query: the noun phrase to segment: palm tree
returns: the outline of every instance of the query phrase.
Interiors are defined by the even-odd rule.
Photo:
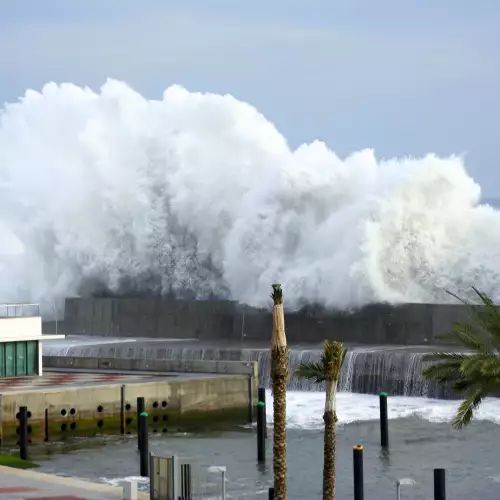
[[[325,423],[324,444],[323,494],[323,500],[333,500],[335,493],[335,457],[336,443],[335,426],[337,421],[336,402],[337,386],[346,352],[341,343],[325,340],[321,357],[319,362],[314,362],[300,365],[295,374],[300,378],[311,380],[316,383],[325,383],[326,392],[325,407],[323,418]]]
[[[468,307],[470,321],[454,323],[452,331],[440,337],[453,344],[463,347],[466,352],[435,352],[424,357],[424,361],[434,363],[422,370],[424,377],[435,380],[440,383],[449,383],[453,389],[464,398],[453,421],[453,427],[458,428],[468,425],[485,397],[500,394],[500,310],[487,295],[473,288],[480,300],[480,306],[472,305],[453,294],[451,294]]]
[[[273,442],[274,498],[278,500],[286,500],[287,492],[287,469],[286,446],[286,388],[288,377],[288,351],[285,333],[285,327],[282,289],[280,284],[273,284],[271,297],[273,301],[273,330],[271,340],[271,375],[273,398],[274,423]]]

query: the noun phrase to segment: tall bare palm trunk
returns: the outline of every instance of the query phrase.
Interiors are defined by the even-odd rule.
[[[323,417],[325,426],[324,441],[324,458],[323,481],[323,500],[334,500],[335,492],[335,466],[336,438],[335,429],[337,418],[335,408],[337,380],[326,380],[326,392],[325,411]]]
[[[282,295],[282,290],[280,285],[273,285],[273,329],[271,341],[271,373],[273,397],[274,424],[273,445],[273,460],[275,500],[286,500],[287,494],[287,470],[286,447],[286,387],[288,376],[288,352],[285,333],[285,328],[284,313]]]

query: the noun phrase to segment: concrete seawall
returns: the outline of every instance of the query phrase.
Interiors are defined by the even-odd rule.
[[[79,299],[71,298],[66,300],[64,321],[59,323],[59,333],[145,338],[196,338],[201,340],[254,341],[268,341],[271,330],[272,320],[270,309],[266,310],[247,307],[230,301],[203,301],[148,298],[97,298]],[[407,304],[396,306],[374,304],[350,313],[311,308],[297,312],[288,311],[286,316],[287,336],[289,342],[307,342],[316,343],[329,338],[351,343],[420,345],[437,342],[437,336],[448,331],[454,321],[465,319],[467,312],[463,305]],[[55,331],[55,323],[44,323],[44,333]]]
[[[27,406],[29,411],[29,435],[31,441],[49,441],[66,437],[121,433],[128,434],[137,431],[136,408],[137,397],[144,397],[152,432],[174,432],[196,428],[209,428],[224,423],[247,423],[251,420],[258,384],[257,363],[247,362],[207,362],[175,363],[165,360],[104,359],[65,357],[44,357],[44,364],[47,378],[53,370],[70,377],[76,373],[107,373],[110,379],[116,376],[116,382],[104,382],[55,387],[44,387],[42,381],[40,386],[21,389],[11,388],[0,394],[0,427],[2,443],[12,443],[17,439],[19,406]],[[125,374],[133,378],[122,383],[119,377]],[[198,371],[198,375],[184,372]]]

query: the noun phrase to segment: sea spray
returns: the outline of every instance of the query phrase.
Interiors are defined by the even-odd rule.
[[[0,244],[2,275],[0,294],[3,300],[43,302],[47,314],[67,295],[102,293],[174,293],[179,296],[231,298],[255,306],[265,305],[269,283],[280,282],[287,291],[288,308],[313,302],[346,309],[377,301],[400,302],[442,302],[450,300],[446,288],[464,295],[472,284],[500,301],[500,212],[479,203],[481,189],[467,174],[461,157],[439,158],[431,154],[421,158],[378,160],[372,150],[358,151],[342,160],[322,142],[306,143],[293,151],[275,127],[254,108],[229,96],[189,92],[178,85],[167,89],[160,100],[148,100],[122,82],[110,80],[98,92],[69,84],[48,84],[39,92],[31,90],[18,102],[5,105],[0,115]]]

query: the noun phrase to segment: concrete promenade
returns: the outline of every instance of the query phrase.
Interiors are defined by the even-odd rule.
[[[0,500],[101,500],[124,499],[123,488],[96,483],[27,470],[21,470],[0,466]],[[145,493],[137,493],[137,500],[149,500],[149,495]]]

